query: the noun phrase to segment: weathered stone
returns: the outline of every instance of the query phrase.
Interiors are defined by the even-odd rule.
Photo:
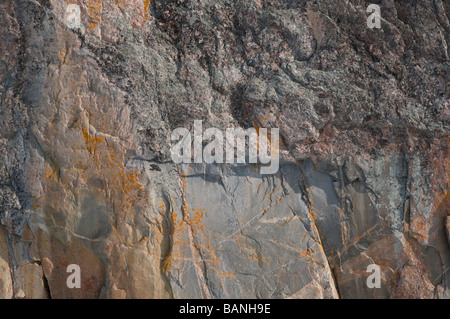
[[[450,30],[449,7],[444,0],[381,1],[381,29],[367,28],[366,1],[344,1],[152,0],[80,0],[69,2],[80,6],[80,27],[66,24],[66,2],[57,0],[0,1],[0,161],[0,298],[450,298],[450,253],[448,181],[449,93],[448,81]],[[275,174],[262,176],[254,164],[176,165],[170,159],[171,131],[179,126],[191,129],[195,120],[202,119],[204,127],[280,128],[280,170]],[[68,266],[76,263],[81,269],[81,289],[67,287]],[[368,267],[373,264],[381,266],[381,288],[367,287]]]
[[[6,235],[1,226],[0,227],[0,299],[8,299],[12,298],[13,294],[12,276],[10,266],[9,256],[6,238]]]
[[[450,216],[447,216],[446,230],[448,239],[449,241],[449,246],[450,244]]]
[[[14,283],[17,287],[21,287],[16,294],[16,298],[39,299],[43,299],[49,297],[45,287],[44,278],[41,266],[37,264],[34,263],[21,266],[14,270]]]

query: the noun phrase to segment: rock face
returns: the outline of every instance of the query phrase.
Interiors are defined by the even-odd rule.
[[[449,45],[450,39],[449,2],[439,0],[399,1],[374,1],[381,7],[381,29],[366,27],[368,1],[210,0],[20,0],[0,2],[0,245],[0,298],[450,298],[449,176]],[[256,164],[174,164],[170,159],[171,133],[177,126],[191,129],[194,120],[203,120],[203,127],[280,128],[280,170],[274,175],[261,175]],[[69,289],[67,265],[80,265],[81,287]],[[369,288],[367,267],[373,264],[380,266],[380,288]],[[76,4],[80,9],[80,25],[67,24],[67,5]]]

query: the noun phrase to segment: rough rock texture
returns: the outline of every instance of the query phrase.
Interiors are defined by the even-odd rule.
[[[450,298],[449,176],[449,73],[450,7],[447,0],[398,1],[212,0],[0,0],[0,298],[443,298]],[[280,127],[282,166],[277,174],[261,176],[256,165],[174,165],[170,160],[170,132],[177,127],[191,128],[194,120],[202,118],[204,127]],[[366,7],[372,2],[381,5],[381,29],[366,28]],[[69,29],[64,19],[67,4],[80,5],[82,28]],[[81,269],[81,289],[68,289],[66,267],[77,263]],[[366,268],[372,263],[381,266],[381,288],[368,289]]]

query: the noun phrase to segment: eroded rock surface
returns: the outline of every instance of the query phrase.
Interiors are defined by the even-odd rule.
[[[441,0],[397,1],[373,1],[381,6],[381,29],[366,27],[368,1],[172,0],[69,0],[0,1],[0,227],[0,298],[450,298],[450,256],[448,179],[449,159],[449,3]],[[205,128],[252,127],[281,128],[281,168],[275,175],[260,175],[257,165],[175,165],[170,161],[171,131],[179,126],[189,128],[200,118]],[[70,28],[65,20],[67,4],[77,4],[81,9],[81,27]],[[67,288],[67,265],[81,266],[81,289]],[[381,288],[367,287],[368,265],[381,266]]]

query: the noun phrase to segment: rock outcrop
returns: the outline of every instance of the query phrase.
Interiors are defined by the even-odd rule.
[[[450,3],[441,0],[375,1],[381,8],[381,29],[366,27],[368,1],[248,0],[20,0],[0,2],[0,253],[0,298],[450,298],[449,176],[449,73]],[[178,127],[192,128],[193,120],[203,120],[203,128],[259,127],[280,129],[280,170],[274,175],[261,175],[256,164],[174,164],[170,159],[171,131]],[[72,289],[66,285],[68,264],[81,268],[81,287]],[[373,264],[380,266],[381,288],[369,288],[367,267]],[[80,6],[80,25],[67,24],[67,5]]]

